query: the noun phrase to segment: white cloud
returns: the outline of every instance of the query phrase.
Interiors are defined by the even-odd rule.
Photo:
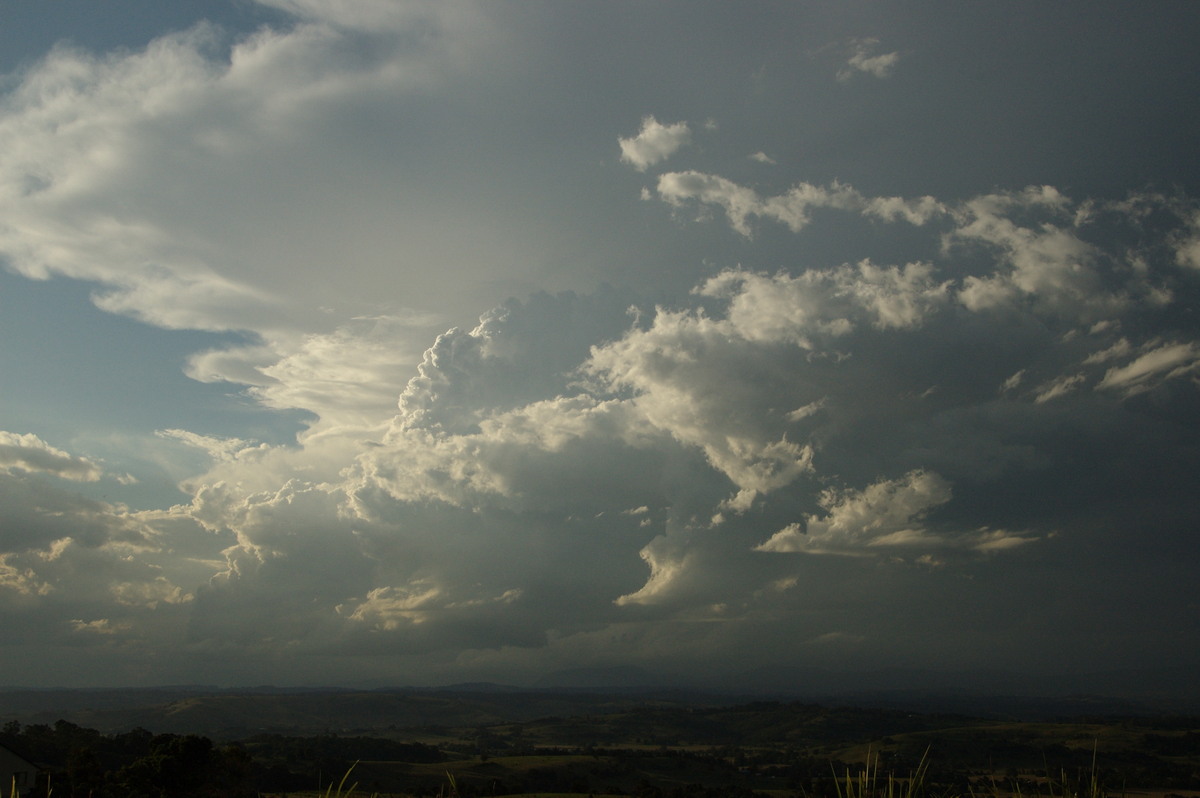
[[[642,195],[703,218],[723,216],[737,236],[652,228],[659,207],[640,205],[636,224],[621,215],[626,190],[567,164],[601,165],[616,136],[624,163],[645,172],[686,151],[693,126],[647,118],[628,139],[603,125],[629,111],[612,104],[566,113],[563,97],[580,97],[578,74],[548,85],[550,52],[506,48],[546,6],[508,15],[482,4],[269,1],[298,21],[234,40],[207,26],[102,58],[62,48],[14,79],[0,116],[0,248],[12,269],[34,278],[67,275],[94,284],[98,306],[166,327],[241,331],[240,344],[193,355],[186,373],[204,383],[235,382],[262,408],[312,413],[308,428],[287,446],[186,428],[164,429],[157,444],[198,450],[211,462],[181,480],[189,499],[167,510],[137,511],[68,491],[103,489],[101,460],[56,449],[37,436],[0,433],[0,614],[14,639],[119,640],[202,672],[215,652],[303,680],[346,655],[383,682],[415,663],[448,678],[468,667],[624,655],[727,665],[728,652],[820,656],[813,650],[907,645],[870,621],[880,605],[917,614],[929,580],[970,609],[1008,612],[1015,592],[1071,561],[1062,585],[1095,579],[1073,556],[1193,509],[1160,462],[1190,463],[1197,353],[1194,206],[1149,195],[1121,204],[1072,200],[1050,186],[957,197],[877,196],[865,187],[878,161],[855,165],[855,184],[756,168],[749,146],[717,147],[761,112],[703,126],[706,146],[685,152],[778,181],[746,184],[701,168],[662,173]],[[900,57],[867,39],[853,40],[842,78],[892,75]],[[823,135],[855,147],[854,115],[829,129],[818,115],[798,134],[819,169]],[[479,310],[542,285],[580,290],[507,302],[470,324]],[[777,139],[755,136],[785,164],[797,161]],[[641,292],[590,288],[599,278],[636,284]],[[1030,583],[1001,560],[1030,557]],[[1060,525],[1054,557],[1036,558]],[[766,556],[783,550],[851,557]]]
[[[660,197],[673,206],[680,207],[687,200],[695,200],[702,203],[715,204],[724,208],[731,224],[736,231],[746,236],[751,235],[747,220],[750,215],[761,213],[762,202],[753,190],[741,187],[723,178],[694,171],[667,173],[659,176],[657,190]]]
[[[866,200],[862,211],[865,215],[889,222],[904,221],[915,226],[921,226],[947,213],[947,206],[928,195],[914,199],[907,199],[896,197],[877,197]]]
[[[69,622],[74,631],[90,634],[105,635],[115,635],[130,631],[132,627],[130,623],[114,623],[108,619],[103,618],[90,621],[85,621],[81,619],[74,619]]]
[[[144,639],[156,646],[180,634],[192,596],[191,588],[212,576],[222,548],[231,544],[233,538],[207,532],[181,509],[142,512],[78,495],[73,484],[43,480],[43,475],[58,475],[79,483],[103,477],[99,468],[86,459],[47,445],[35,436],[0,433],[13,456],[0,471],[0,495],[5,533],[0,541],[0,614],[5,615],[7,636],[15,644],[62,641],[62,636],[80,632],[92,635],[126,635],[132,643]]]
[[[1040,386],[1037,390],[1037,394],[1034,401],[1039,404],[1067,395],[1084,383],[1086,378],[1082,373],[1062,376]]]
[[[858,556],[921,552],[913,555],[915,562],[930,557],[929,550],[960,549],[988,553],[1010,550],[1035,541],[1035,536],[988,529],[942,531],[930,529],[925,516],[952,499],[951,486],[937,473],[914,470],[900,479],[877,481],[861,491],[828,489],[821,494],[820,503],[826,514],[808,516],[803,523],[791,523],[754,549],[761,552],[853,555]]]
[[[1200,372],[1200,346],[1193,342],[1173,342],[1145,348],[1145,352],[1126,365],[1108,369],[1100,383],[1096,386],[1098,390],[1114,390],[1129,396],[1151,390],[1163,381]]]
[[[88,459],[75,456],[54,447],[32,434],[20,434],[0,430],[0,469],[5,473],[19,472],[32,473],[44,473],[75,481],[98,481],[104,473],[101,467]]]
[[[308,409],[332,428],[381,424],[433,332],[493,301],[494,284],[476,278],[506,264],[515,284],[541,260],[534,239],[505,233],[519,204],[497,204],[503,181],[473,171],[482,189],[448,195],[441,180],[451,166],[474,169],[443,133],[396,127],[393,122],[429,91],[461,81],[496,52],[504,38],[487,10],[431,4],[282,2],[273,4],[306,20],[234,38],[207,24],[156,39],[143,49],[98,56],[62,46],[15,78],[0,115],[0,248],[10,269],[37,280],[60,275],[94,283],[97,306],[165,328],[245,331],[246,347],[195,356],[189,372],[204,380],[244,382],[266,406]],[[475,219],[465,233],[461,220]]]
[[[663,200],[676,207],[681,207],[689,200],[722,207],[732,227],[743,236],[750,236],[749,217],[754,216],[773,219],[784,223],[793,231],[798,231],[810,223],[810,209],[828,207],[846,210],[856,208],[861,202],[861,197],[853,188],[836,183],[828,188],[802,183],[794,187],[786,194],[774,197],[762,198],[752,189],[740,186],[724,178],[695,171],[665,173],[658,178],[657,191]]]
[[[652,116],[645,116],[642,121],[642,126],[637,135],[629,138],[619,138],[622,162],[628,163],[641,172],[666,159],[691,141],[691,132],[687,122],[679,122],[668,125],[661,124]]]
[[[134,513],[100,503],[84,501],[65,493],[39,491],[36,505],[10,485],[0,485],[7,499],[6,517],[23,519],[23,535],[9,536],[0,552],[0,610],[13,619],[13,609],[20,608],[19,621],[6,624],[11,642],[54,641],[58,629],[98,633],[129,633],[137,637],[149,637],[161,645],[174,625],[176,632],[193,596],[181,585],[212,574],[211,569],[172,555],[169,537],[159,536]],[[102,616],[102,621],[82,622],[77,618]]]
[[[222,462],[232,462],[244,457],[249,453],[260,452],[267,447],[263,444],[236,438],[224,439],[201,435],[186,430],[174,429],[168,429],[155,432],[159,437],[178,441],[184,444],[202,451],[215,461]]]
[[[1127,338],[1122,337],[1115,343],[1106,349],[1091,354],[1084,361],[1085,364],[1090,364],[1101,363],[1116,359],[1122,359],[1128,357],[1132,352],[1132,346]]]
[[[691,171],[665,173],[658,178],[658,197],[677,209],[692,203],[722,208],[733,230],[751,238],[753,217],[778,221],[797,233],[812,222],[812,211],[822,208],[841,210],[886,222],[904,222],[919,227],[944,218],[954,224],[943,236],[943,257],[986,250],[1000,255],[981,273],[966,273],[956,287],[957,300],[975,313],[1031,305],[1043,311],[1093,325],[1134,306],[1166,306],[1173,301],[1170,276],[1147,267],[1146,254],[1134,249],[1112,252],[1086,239],[1085,232],[1096,223],[1091,202],[1076,203],[1051,186],[1032,186],[1020,191],[981,195],[954,205],[933,198],[867,197],[851,186],[835,182],[826,187],[801,182],[784,194],[763,198],[755,190],[716,175]],[[1116,224],[1135,223],[1144,210],[1114,204],[1105,208]],[[1179,216],[1178,204],[1161,198],[1142,198],[1138,201]]]
[[[934,472],[914,471],[899,479],[876,482],[861,491],[824,491],[820,503],[827,513],[823,516],[809,515],[804,525],[792,524],[776,533],[756,550],[767,552],[861,553],[863,546],[937,545],[942,541],[924,526],[923,519],[933,508],[951,501],[950,484]]]
[[[1074,375],[1112,367],[1101,386],[1115,393],[1152,389],[1199,358],[1188,344],[1121,345],[1113,324],[1076,337],[1028,327],[1004,314],[974,314],[954,301],[954,284],[934,260],[887,266],[865,261],[792,274],[729,269],[703,281],[680,306],[630,315],[625,294],[542,295],[487,312],[473,330],[449,330],[434,342],[399,397],[386,428],[275,447],[175,430],[163,435],[210,454],[213,469],[186,482],[193,501],[170,510],[141,514],[58,495],[55,504],[35,496],[26,472],[12,473],[6,507],[55,508],[29,511],[39,532],[0,556],[0,600],[82,634],[120,628],[129,639],[173,639],[192,656],[221,651],[353,652],[417,658],[468,650],[472,662],[502,661],[520,648],[567,652],[601,630],[673,619],[721,624],[739,618],[776,617],[818,588],[794,557],[764,557],[764,551],[848,555],[837,562],[874,562],[884,570],[935,565],[942,574],[1016,555],[1050,531],[973,509],[992,481],[1052,464],[1053,431],[1083,393]],[[389,325],[365,318],[355,328],[305,340],[281,385],[312,385],[330,398],[305,403],[382,409],[383,398],[353,386],[402,370],[388,358]],[[997,400],[999,385],[1034,385],[1042,403]],[[1048,432],[1033,445],[1020,432],[1036,419]],[[345,380],[342,387],[323,386],[322,375]],[[1004,413],[1038,414],[1010,423]],[[763,543],[764,523],[778,531]],[[799,639],[825,635],[832,623]]]
[[[1193,269],[1200,269],[1200,211],[1192,211],[1187,229],[1177,234],[1172,241],[1175,251],[1175,259],[1179,265]]]
[[[1051,306],[1089,308],[1106,313],[1123,305],[1127,297],[1106,291],[1095,266],[1100,254],[1096,248],[1079,238],[1074,230],[1047,222],[1035,227],[1021,225],[1008,217],[1015,212],[1032,210],[1065,215],[1071,202],[1051,187],[1028,188],[1019,194],[985,195],[969,201],[959,213],[959,225],[947,239],[953,243],[977,242],[996,247],[1003,253],[1012,269],[982,277],[970,276],[965,279],[960,299],[968,308],[979,311],[999,306],[1028,297]]]
[[[726,377],[732,368],[745,373],[748,378],[760,368],[770,368],[749,338],[743,337],[733,323],[697,315],[660,310],[649,330],[633,330],[620,340],[593,350],[586,370],[612,391],[634,391],[633,407],[648,423],[686,445],[701,448],[712,465],[730,478],[740,491],[767,492],[787,484],[811,468],[812,447],[789,439],[783,419],[763,413],[762,401],[768,397],[756,396],[749,384],[731,384]]]
[[[690,170],[685,172],[668,172],[659,177],[657,188],[660,198],[674,207],[683,207],[690,201],[721,207],[734,230],[746,237],[751,236],[750,217],[770,219],[783,223],[793,232],[798,232],[812,222],[812,210],[823,208],[854,212],[888,222],[903,221],[920,226],[945,213],[946,208],[930,196],[912,200],[896,197],[865,197],[853,187],[835,181],[827,187],[800,182],[784,194],[765,198],[752,189],[737,184],[720,176]]]
[[[900,52],[873,54],[880,43],[876,37],[849,39],[847,46],[850,53],[845,66],[837,72],[837,80],[845,82],[859,74],[864,74],[879,78],[886,78],[890,76],[900,58]]]
[[[252,392],[264,406],[282,409],[297,408],[317,414],[328,425],[341,425],[362,428],[380,424],[394,412],[396,397],[404,388],[418,355],[406,345],[414,328],[423,330],[429,323],[429,319],[386,315],[356,318],[329,333],[313,333],[302,336],[281,359],[258,368],[258,378],[239,380],[253,384]]]
[[[212,469],[185,482],[194,499],[169,511],[136,513],[63,495],[38,496],[28,466],[9,473],[7,508],[27,507],[31,534],[0,556],[0,599],[78,636],[173,639],[192,656],[221,650],[385,653],[417,658],[467,649],[472,662],[501,661],[520,648],[565,652],[622,623],[647,631],[633,615],[713,623],[783,613],[818,577],[797,575],[797,558],[763,556],[764,551],[848,555],[837,562],[876,562],[880,568],[983,568],[1047,538],[1048,526],[977,515],[973,504],[990,483],[1053,464],[1054,429],[1084,395],[1123,397],[1193,373],[1200,358],[1183,336],[1132,346],[1133,306],[1153,318],[1162,304],[1108,303],[1106,321],[1073,335],[958,304],[957,260],[933,251],[930,259],[888,266],[871,260],[776,274],[729,268],[701,282],[679,305],[628,314],[632,297],[619,293],[541,295],[485,313],[476,328],[445,331],[408,372],[391,344],[408,337],[408,317],[363,317],[289,342],[287,357],[248,349],[197,355],[190,368],[197,378],[237,373],[265,405],[316,408],[327,420],[286,448],[169,429],[163,437],[209,453]],[[1032,200],[995,199],[981,257],[969,266],[980,280],[1001,279],[1020,297],[1015,251],[1050,228],[1016,223],[1020,214],[1069,213],[1075,206],[1042,191]],[[1054,319],[1062,306],[1043,303],[1051,286],[1028,294],[1031,306]],[[86,461],[54,449],[43,472]],[[867,214],[871,202],[843,187],[848,209]],[[997,384],[1007,396],[1030,384],[1028,403],[997,399]],[[1112,264],[1104,248],[1087,243],[1090,264]],[[1031,444],[1020,430],[1038,423],[1050,432]],[[962,227],[981,222],[981,212],[954,217]],[[1159,280],[1159,263],[1132,280]],[[23,457],[40,443],[22,438]],[[1015,423],[1005,413],[1034,413]],[[778,531],[763,543],[764,523]]]
[[[772,277],[741,271],[727,271],[707,281],[698,291],[699,295],[729,299],[728,321],[739,334],[753,341],[787,341],[808,349],[816,348],[818,339],[835,339],[845,335],[864,322],[877,329],[909,329],[920,326],[924,320],[948,299],[948,283],[935,281],[931,264],[921,263],[882,267],[865,260],[857,264],[828,269],[813,269],[794,277],[781,273]]]
[[[1147,258],[1158,256],[1135,248],[1111,250],[1087,238],[1098,224],[1092,202],[1075,203],[1051,186],[1031,186],[1022,191],[983,195],[967,201],[954,211],[957,225],[944,239],[948,253],[970,252],[974,247],[987,247],[1000,255],[999,264],[986,274],[966,276],[959,294],[960,301],[975,312],[1017,307],[1030,307],[1095,328],[1111,323],[1113,317],[1132,307],[1164,307],[1173,301],[1172,279],[1161,270],[1149,268]],[[1141,210],[1134,212],[1118,203],[1106,209],[1112,228],[1137,223]],[[1170,206],[1161,204],[1160,210],[1170,210]]]
[[[978,531],[972,547],[974,550],[986,553],[1008,551],[1028,544],[1037,540],[1035,536],[1025,535],[999,530],[982,529]]]
[[[493,596],[447,601],[441,590],[425,581],[418,581],[403,587],[385,587],[371,590],[362,602],[352,606],[339,606],[338,611],[348,616],[350,620],[361,623],[369,628],[390,631],[438,620],[444,620],[446,616],[458,612],[476,612],[485,607],[493,608],[511,604],[521,598],[520,589],[511,589],[498,596]]]
[[[1014,390],[1020,385],[1025,375],[1025,370],[1023,369],[1008,377],[1001,386],[1001,392],[1006,392]]]

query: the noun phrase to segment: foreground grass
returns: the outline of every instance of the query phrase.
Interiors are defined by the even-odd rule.
[[[868,756],[863,767],[834,774],[832,794],[811,795],[802,789],[738,790],[737,795],[752,795],[768,798],[930,798],[1118,798],[1124,798],[1125,792],[1114,793],[1102,786],[1093,760],[1091,771],[1073,780],[1062,770],[1055,779],[1048,775],[1039,781],[1035,789],[1023,792],[1019,783],[1009,790],[993,782],[989,788],[981,791],[945,789],[929,782],[929,760],[927,751],[915,768],[903,776],[881,769],[879,755]],[[668,789],[647,784],[634,793],[578,792],[549,791],[514,793],[480,791],[477,785],[460,787],[460,776],[479,776],[481,770],[490,770],[487,763],[460,761],[423,766],[422,770],[439,769],[442,782],[436,793],[438,798],[464,798],[477,795],[488,795],[492,798],[578,798],[584,794],[592,798],[662,798],[712,797],[725,794],[719,788],[706,788],[696,784]],[[297,798],[408,798],[409,793],[369,793],[358,790],[358,783],[351,777],[361,763],[354,763],[336,785],[330,784],[324,792],[291,794]],[[526,769],[548,765],[565,758],[583,760],[587,757],[505,757],[506,764]],[[501,762],[491,762],[491,768],[501,767]]]

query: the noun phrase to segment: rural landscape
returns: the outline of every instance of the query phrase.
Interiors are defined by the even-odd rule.
[[[220,690],[206,688],[0,692],[0,745],[39,765],[38,777],[17,794],[35,796],[158,798],[162,796],[638,796],[667,797],[752,796],[843,798],[942,796],[1147,797],[1200,796],[1200,716],[1148,712],[1136,715],[1105,714],[1112,706],[1096,699],[971,699],[975,712],[919,712],[903,705],[917,696],[876,696],[876,706],[796,700],[746,700],[745,696],[658,690],[534,690],[479,683],[441,689],[351,690]]]

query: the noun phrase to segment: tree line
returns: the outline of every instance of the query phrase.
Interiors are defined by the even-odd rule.
[[[320,789],[337,780],[359,759],[423,762],[441,762],[446,756],[434,746],[367,737],[261,735],[238,742],[219,745],[207,737],[193,734],[155,734],[143,728],[108,735],[61,719],[52,725],[9,722],[0,729],[0,743],[42,768],[36,794],[72,798],[158,798],[165,795],[192,798],[215,796],[255,798],[262,793]]]

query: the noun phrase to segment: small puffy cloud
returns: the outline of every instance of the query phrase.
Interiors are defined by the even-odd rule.
[[[785,224],[792,232],[799,232],[811,223],[813,210],[825,208],[857,213],[886,222],[904,221],[919,226],[945,213],[947,208],[931,197],[908,199],[893,197],[867,197],[851,186],[835,181],[826,187],[800,182],[782,195],[762,197],[753,189],[736,183],[720,176],[690,170],[683,172],[668,172],[659,177],[656,190],[661,199],[676,208],[685,207],[689,202],[722,207],[732,228],[745,237],[752,236],[751,217],[773,220]]]
[[[1130,396],[1150,390],[1164,381],[1178,377],[1200,373],[1200,346],[1193,342],[1174,342],[1148,347],[1131,362],[1123,366],[1110,368],[1096,387],[1100,390],[1112,390]]]
[[[913,199],[908,199],[897,197],[878,197],[866,199],[862,211],[864,215],[889,222],[904,221],[915,226],[922,226],[948,212],[947,206],[932,197],[925,196]]]
[[[132,625],[128,623],[115,623],[108,619],[102,618],[89,621],[85,621],[81,619],[73,619],[69,622],[73,631],[81,633],[97,635],[115,635],[131,631]]]
[[[823,398],[800,407],[787,413],[786,417],[788,421],[797,422],[815,414],[821,410],[825,405],[827,399]]]
[[[949,281],[936,281],[932,265],[928,263],[909,263],[902,266],[880,267],[864,259],[852,269],[844,268],[837,273],[839,289],[844,295],[852,296],[869,315],[873,325],[881,329],[905,329],[920,325],[926,316],[942,303],[948,296]]]
[[[1118,341],[1102,351],[1095,352],[1085,358],[1084,363],[1091,364],[1102,363],[1117,359],[1123,359],[1129,357],[1132,353],[1133,349],[1130,341],[1126,338],[1122,337]]]
[[[512,588],[497,596],[466,598],[448,601],[442,590],[424,580],[419,580],[402,587],[385,587],[371,590],[362,602],[352,605],[339,607],[338,611],[347,615],[352,620],[373,628],[388,631],[441,619],[457,611],[477,611],[481,608],[509,605],[520,599],[522,590]]]
[[[661,124],[652,116],[645,116],[642,121],[642,126],[638,134],[629,138],[619,138],[621,153],[621,161],[629,164],[641,172],[666,159],[691,141],[691,132],[687,122],[679,122],[668,125]]]
[[[879,329],[906,329],[920,326],[925,318],[948,300],[948,282],[936,280],[931,264],[921,263],[882,267],[865,260],[857,264],[828,269],[812,269],[794,277],[783,273],[769,276],[731,269],[711,279],[698,289],[699,295],[729,300],[728,320],[747,339],[762,341],[784,340],[811,350],[819,338],[838,338],[864,323]]]
[[[361,622],[372,628],[393,631],[400,627],[426,622],[430,614],[442,609],[442,591],[426,581],[419,580],[402,587],[382,587],[371,590],[363,601],[353,606],[340,605],[337,609],[354,621]]]
[[[837,80],[844,82],[858,75],[867,75],[877,78],[888,78],[900,59],[900,52],[881,53],[875,54],[880,42],[876,37],[850,39],[847,44],[849,55],[844,67],[837,72]]]
[[[862,73],[875,78],[888,78],[900,60],[900,53],[875,53],[881,41],[873,37],[853,38],[845,44],[849,54],[846,60],[846,65],[838,70],[838,78],[842,83]]]
[[[773,219],[797,233],[812,223],[816,209],[834,209],[889,223],[903,222],[920,227],[939,220],[942,228],[942,255],[978,261],[982,255],[985,269],[967,269],[953,289],[958,301],[975,313],[1030,306],[1089,326],[1105,321],[1129,307],[1163,307],[1173,302],[1173,276],[1147,266],[1147,258],[1158,257],[1157,252],[1110,248],[1092,239],[1101,213],[1112,228],[1135,227],[1148,206],[1186,221],[1189,212],[1176,201],[1141,197],[1138,203],[1112,203],[1098,210],[1091,202],[1076,203],[1051,186],[1032,186],[1022,190],[981,195],[959,203],[947,203],[930,196],[912,198],[867,196],[853,187],[835,181],[827,187],[801,182],[784,194],[763,197],[754,189],[716,175],[694,171],[661,174],[656,190],[660,199],[677,209],[696,203],[704,210],[712,206],[722,209],[732,229],[746,238],[753,236],[752,219]],[[1171,238],[1153,246],[1174,246]]]
[[[1178,216],[1177,203],[1159,198],[1139,198],[1135,201],[1098,205],[1089,201],[1075,202],[1051,186],[1029,186],[1025,190],[981,195],[953,208],[955,227],[943,236],[946,254],[969,257],[985,252],[998,258],[986,273],[968,274],[963,280],[958,299],[973,311],[1000,311],[1023,307],[1062,318],[1098,333],[1113,328],[1115,319],[1131,308],[1162,308],[1171,304],[1179,287],[1173,275],[1150,261],[1161,264],[1163,252],[1170,240],[1153,240],[1145,246],[1113,246],[1113,239],[1127,230],[1138,236],[1142,216],[1151,211]]]
[[[1083,374],[1073,374],[1059,377],[1040,386],[1034,399],[1035,403],[1043,403],[1068,394],[1078,388],[1086,379]]]
[[[762,151],[758,151],[748,156],[750,159],[763,164],[776,165],[777,161]]]
[[[1175,252],[1175,259],[1177,264],[1188,268],[1200,270],[1200,209],[1191,213],[1186,228],[1178,232],[1173,238],[1172,242]]]
[[[877,482],[860,491],[843,491],[825,490],[819,502],[826,512],[824,516],[809,516],[804,525],[792,524],[776,533],[756,550],[768,552],[862,553],[864,546],[924,546],[941,543],[940,538],[924,527],[923,518],[934,508],[951,500],[950,486],[939,474],[915,470],[902,478]]]
[[[1050,217],[1068,217],[1071,202],[1054,188],[1045,186],[1016,193],[985,195],[968,201],[957,214],[959,223],[947,239],[949,244],[980,244],[997,248],[1011,267],[986,276],[968,276],[959,298],[971,310],[984,310],[1027,298],[1058,307],[1092,307],[1105,314],[1126,301],[1125,296],[1107,291],[1095,265],[1101,255],[1095,247],[1082,239],[1070,225],[1059,226],[1048,220],[1037,226],[1022,224],[1013,217],[1031,212]]]
[[[877,481],[861,491],[828,489],[821,494],[820,504],[826,513],[809,515],[803,523],[791,523],[754,549],[761,552],[853,555],[858,556],[892,554],[902,551],[922,553],[915,556],[915,562],[930,557],[929,550],[957,549],[993,553],[1015,548],[1037,540],[1035,536],[988,529],[945,531],[931,529],[925,518],[937,508],[948,503],[952,497],[951,487],[945,479],[933,472],[915,471],[897,479]]]
[[[68,480],[89,482],[99,480],[104,471],[96,464],[88,459],[72,455],[48,444],[35,435],[14,433],[0,430],[0,470],[10,473],[14,471],[51,474]]]
[[[692,200],[705,204],[715,204],[724,209],[732,227],[744,236],[750,236],[750,229],[747,223],[748,216],[761,213],[762,202],[757,193],[750,189],[739,186],[724,178],[695,171],[666,173],[659,177],[656,190],[663,200],[676,207],[684,205],[685,201]]]
[[[743,236],[751,236],[749,217],[754,216],[773,219],[785,223],[792,231],[798,231],[809,223],[811,209],[826,207],[846,209],[857,207],[861,199],[859,194],[850,187],[835,183],[828,188],[802,183],[794,187],[785,195],[763,198],[755,191],[719,176],[693,171],[665,173],[659,177],[657,188],[659,196],[672,206],[681,207],[690,200],[705,205],[716,205],[723,208],[732,227]]]
[[[171,604],[183,604],[192,600],[193,595],[163,576],[155,576],[151,578],[134,582],[130,581],[115,583],[111,590],[113,598],[118,604],[131,607],[145,607],[154,610],[160,603]]]
[[[1025,371],[1023,368],[1006,379],[1005,379],[1001,386],[1001,392],[1007,392],[1015,390],[1021,383],[1025,375]]]
[[[180,583],[211,575],[211,568],[196,568],[186,561],[179,561],[144,529],[135,531],[140,521],[128,513],[112,508],[103,516],[94,515],[88,521],[108,534],[102,538],[79,527],[69,530],[75,534],[49,539],[56,531],[43,511],[43,529],[33,528],[27,540],[8,543],[0,554],[0,614],[11,618],[18,609],[21,624],[7,624],[11,641],[42,639],[53,634],[47,631],[70,622],[76,631],[103,633],[135,630],[140,634],[161,635],[164,624],[177,626],[193,596]],[[75,620],[99,615],[106,620],[78,625]],[[31,512],[30,522],[36,525],[41,519]]]
[[[1029,544],[1039,539],[1035,536],[1027,535],[1010,532],[1003,530],[990,530],[985,528],[977,531],[973,538],[971,548],[981,553],[990,553],[1006,551]]]

